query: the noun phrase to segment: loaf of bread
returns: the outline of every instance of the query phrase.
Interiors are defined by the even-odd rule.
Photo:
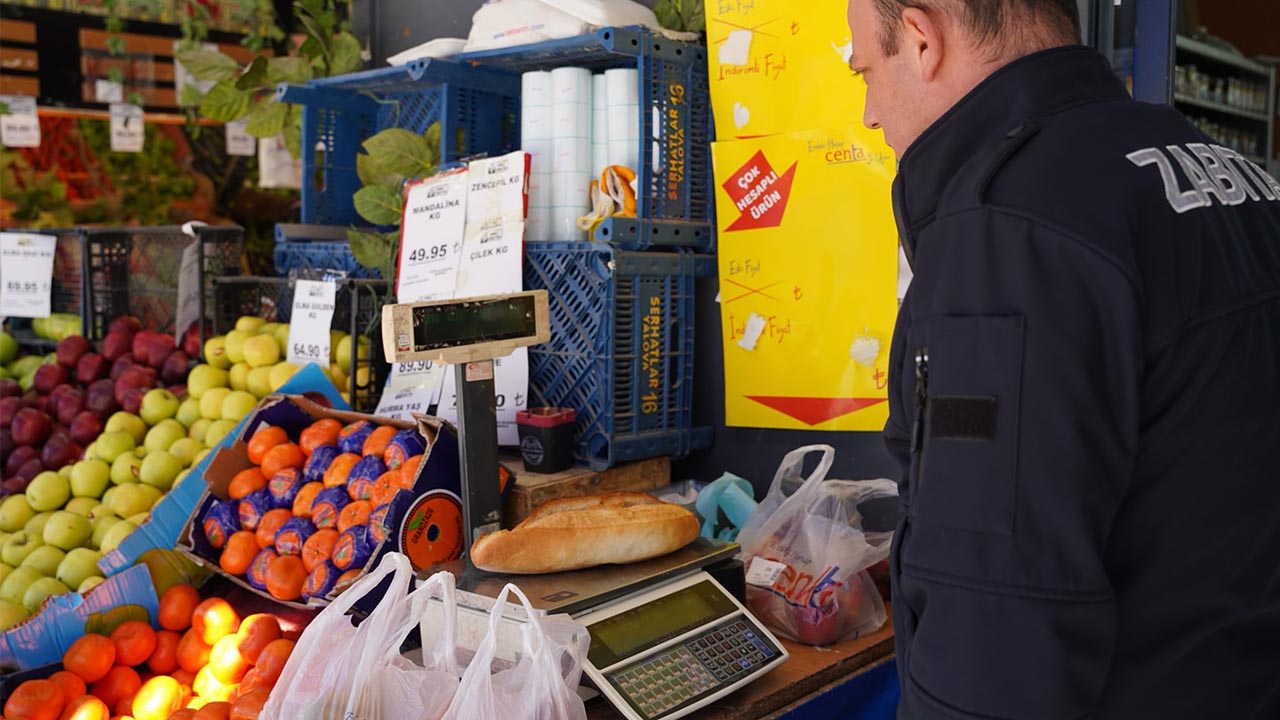
[[[472,564],[489,572],[536,574],[580,569],[606,564],[625,564],[669,554],[691,542],[699,535],[699,522],[691,512],[680,506],[660,501],[648,494],[623,492],[550,501],[541,506],[513,529],[485,535],[475,542],[470,553]]]

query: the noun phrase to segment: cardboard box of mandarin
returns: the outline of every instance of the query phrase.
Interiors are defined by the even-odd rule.
[[[268,395],[249,417],[233,444],[216,452],[204,476],[207,486],[179,538],[177,550],[239,586],[278,603],[301,609],[318,609],[328,604],[342,589],[337,587],[329,595],[304,602],[275,600],[268,592],[252,587],[243,577],[227,574],[219,565],[220,552],[207,541],[202,521],[211,506],[229,497],[228,488],[234,475],[255,465],[248,459],[248,441],[264,425],[282,427],[296,443],[301,431],[322,418],[335,418],[344,425],[362,420],[403,429],[416,429],[427,446],[410,490],[401,490],[391,502],[386,518],[387,536],[372,551],[361,572],[375,566],[387,552],[396,551],[408,556],[417,570],[424,571],[436,564],[461,557],[463,548],[459,450],[456,429],[446,421],[421,415],[416,423],[327,408],[299,395]]]

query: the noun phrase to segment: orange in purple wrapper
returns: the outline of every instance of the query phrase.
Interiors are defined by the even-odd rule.
[[[205,536],[212,547],[220,550],[225,544],[228,537],[240,529],[238,513],[238,500],[224,500],[216,503],[209,508],[202,523]]]
[[[325,489],[318,493],[312,505],[311,512],[311,519],[316,528],[336,528],[339,513],[350,501],[346,486],[333,486]]]
[[[261,590],[266,590],[267,571],[271,561],[280,556],[275,549],[270,547],[261,550],[255,557],[250,566],[246,574],[246,578],[250,585],[255,588]]]
[[[336,445],[324,445],[314,449],[304,468],[304,479],[308,482],[321,482],[330,465],[336,457],[342,453]]]
[[[372,541],[376,544],[380,544],[389,534],[389,530],[386,525],[389,512],[392,504],[388,503],[375,508],[370,514],[368,521],[369,534]]]
[[[426,444],[424,439],[416,430],[406,429],[397,432],[388,444],[384,452],[383,457],[387,469],[392,470],[397,469],[410,457],[424,453],[426,449]]]
[[[357,525],[349,528],[340,535],[335,545],[331,559],[334,566],[340,570],[346,570],[363,567],[371,555],[374,548],[367,526],[363,525]]]
[[[374,483],[386,470],[382,459],[375,456],[364,456],[351,469],[347,482],[347,489],[349,497],[353,500],[367,500],[371,496]]]
[[[275,549],[281,555],[301,555],[303,545],[310,536],[315,532],[316,528],[312,522],[304,518],[295,517],[284,524],[277,532],[275,540]]]
[[[343,427],[338,436],[338,447],[344,453],[362,454],[364,443],[373,432],[375,427],[371,422],[360,420]]]
[[[305,580],[303,585],[302,592],[303,597],[307,599],[315,597],[324,597],[333,589],[340,574],[332,562],[326,561],[314,567]]]
[[[279,471],[269,480],[267,488],[273,500],[273,508],[291,508],[301,487],[304,483],[303,472],[297,468],[286,468]]]
[[[270,510],[274,509],[273,499],[266,488],[261,488],[245,496],[239,501],[238,514],[241,528],[247,530],[256,530],[263,515]]]

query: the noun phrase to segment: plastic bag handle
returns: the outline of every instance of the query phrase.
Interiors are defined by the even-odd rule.
[[[781,497],[783,480],[792,475],[801,479],[801,491],[805,487],[810,485],[810,480],[822,481],[826,476],[834,461],[835,450],[832,446],[823,444],[817,444],[801,447],[791,451],[785,455],[776,472],[769,490],[769,494],[778,493]],[[821,451],[823,456],[814,472],[807,477],[802,475],[805,457],[814,451]]]

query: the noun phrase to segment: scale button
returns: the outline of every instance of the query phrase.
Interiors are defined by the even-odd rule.
[[[754,640],[757,636],[754,632],[750,630],[746,630],[744,634],[746,638]]]
[[[750,661],[744,658],[744,659],[739,660],[739,664],[744,670],[750,668],[752,664]]]

